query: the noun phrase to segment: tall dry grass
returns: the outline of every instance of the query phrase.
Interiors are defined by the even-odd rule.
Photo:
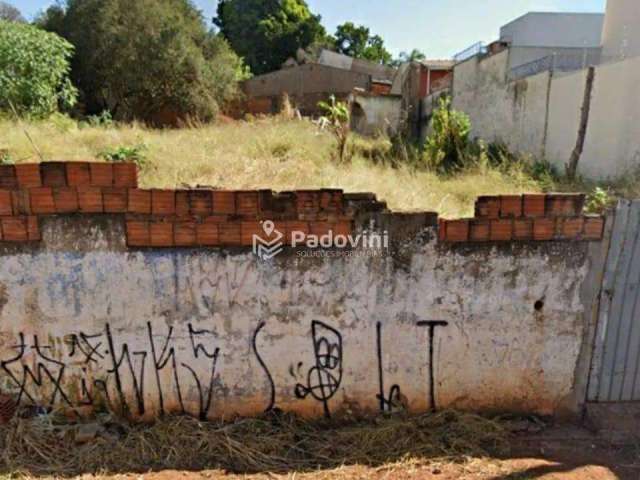
[[[369,191],[375,193],[395,210],[421,210],[436,211],[445,217],[471,216],[475,197],[484,194],[505,194],[539,190],[540,186],[527,175],[514,175],[487,168],[464,172],[449,178],[442,178],[433,173],[404,166],[396,168],[383,164],[375,164],[362,155],[369,140],[358,139],[359,147],[350,163],[339,164],[331,160],[335,142],[331,135],[307,121],[285,120],[275,118],[213,125],[199,125],[173,130],[152,130],[136,124],[101,127],[82,125],[63,117],[55,117],[47,121],[19,124],[10,120],[0,120],[0,150],[7,150],[15,161],[38,161],[38,156],[22,128],[27,130],[46,160],[95,160],[101,151],[119,146],[144,145],[149,167],[140,175],[143,187],[168,187],[203,185],[236,189],[271,188],[275,190],[334,187],[350,191]]]

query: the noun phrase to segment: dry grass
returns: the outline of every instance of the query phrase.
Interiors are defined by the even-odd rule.
[[[539,190],[539,185],[527,176],[507,174],[493,170],[473,171],[444,179],[432,173],[405,167],[396,168],[386,165],[376,165],[358,153],[350,164],[340,165],[332,161],[333,138],[309,122],[274,119],[192,127],[176,130],[150,130],[137,125],[110,127],[81,127],[65,118],[29,123],[26,127],[47,160],[80,160],[93,159],[105,149],[120,146],[145,145],[150,167],[144,171],[141,180],[144,187],[173,187],[187,185],[208,185],[225,188],[271,188],[275,190],[330,187],[342,188],[348,191],[373,191],[394,210],[434,210],[446,217],[471,215],[474,197],[483,194],[516,193]],[[12,121],[0,121],[0,149],[6,149],[16,161],[38,160],[34,150],[20,126]],[[367,140],[359,140],[359,152],[366,151]],[[370,141],[371,148],[377,147]]]
[[[238,420],[232,423],[210,422],[204,423],[188,417],[174,417],[161,420],[152,425],[132,425],[119,422],[106,424],[106,434],[81,445],[75,443],[75,425],[58,424],[42,417],[29,420],[16,419],[0,430],[3,451],[0,473],[25,478],[40,476],[68,477],[85,474],[109,474],[172,470],[223,470],[234,474],[310,472],[336,469],[346,466],[359,466],[391,468],[395,465],[428,465],[444,461],[462,463],[473,457],[506,454],[508,449],[507,432],[501,423],[475,415],[444,411],[439,413],[419,416],[400,415],[369,420],[305,421],[291,415],[281,414],[263,418]]]

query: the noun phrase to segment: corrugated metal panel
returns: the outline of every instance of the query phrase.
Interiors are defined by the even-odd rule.
[[[640,401],[640,201],[622,201],[618,205],[603,284],[598,328],[589,393],[589,400],[603,402]]]

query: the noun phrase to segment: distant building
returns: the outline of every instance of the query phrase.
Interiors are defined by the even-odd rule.
[[[530,12],[503,26],[500,31],[500,43],[506,45],[510,48],[509,68],[514,69],[525,64],[554,55],[560,59],[574,57],[578,63],[582,58],[586,58],[588,63],[599,56],[604,20],[604,14],[596,13],[558,13]]]

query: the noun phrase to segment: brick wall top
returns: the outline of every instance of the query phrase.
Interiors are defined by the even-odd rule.
[[[584,215],[585,194],[526,194],[524,195],[482,196],[477,199],[475,206],[475,219],[441,220],[439,224],[439,237],[441,241],[450,243],[475,242],[551,241],[578,241],[601,240],[604,229],[604,216]]]
[[[132,247],[192,247],[251,246],[253,235],[262,233],[262,220],[273,220],[277,230],[284,233],[288,244],[293,230],[320,235],[330,232],[344,234],[351,233],[358,213],[386,211],[386,205],[370,193],[346,193],[337,189],[303,190],[276,193],[271,190],[221,190],[200,188],[191,190],[139,189],[137,165],[129,163],[46,162],[38,164],[0,165],[0,242],[34,242],[40,240],[39,219],[49,215],[121,214],[125,217],[127,244]],[[474,219],[439,220],[439,240],[445,242],[471,242],[541,240],[596,240],[602,237],[604,221],[602,217],[583,216],[584,195],[546,194],[516,196],[485,196],[477,199]]]

